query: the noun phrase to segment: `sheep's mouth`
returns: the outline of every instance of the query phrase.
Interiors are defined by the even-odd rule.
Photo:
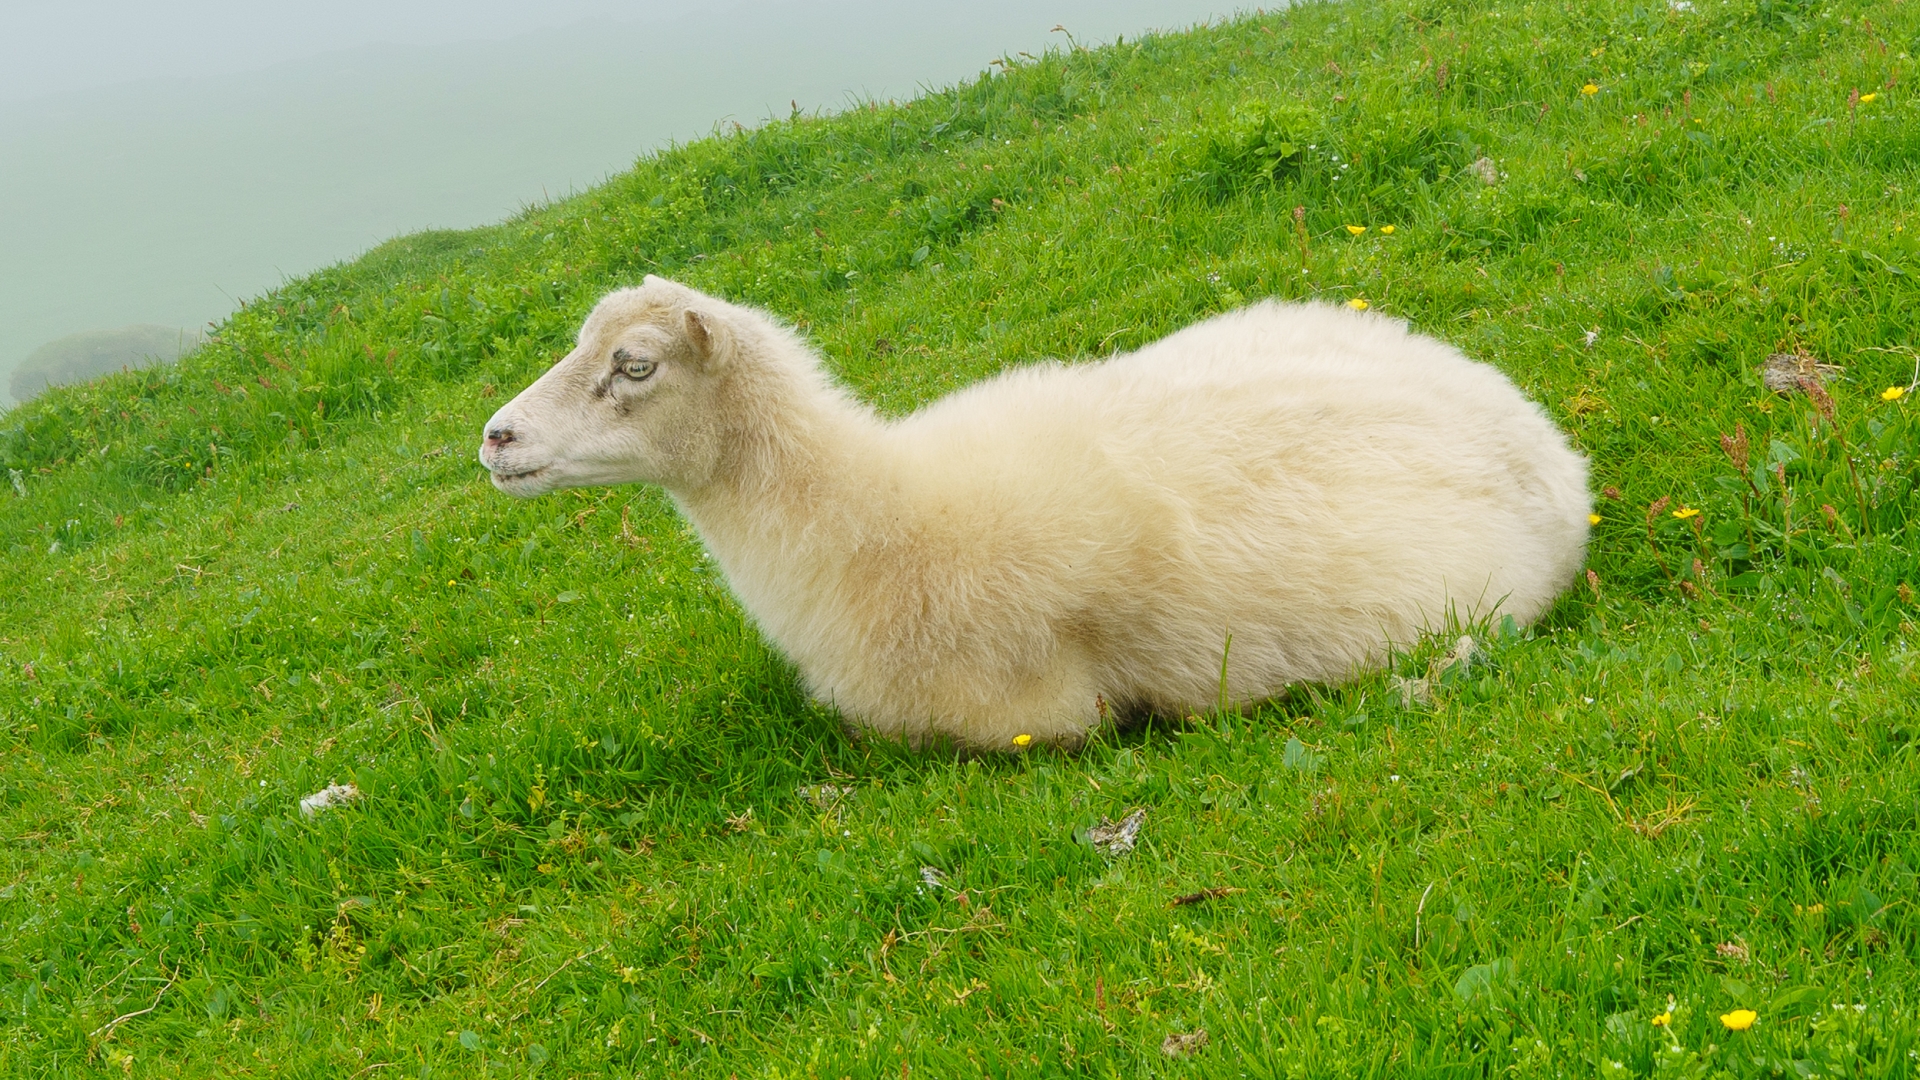
[[[491,479],[494,485],[501,490],[510,493],[518,493],[531,486],[536,486],[539,478],[549,471],[549,465],[518,472],[509,472],[501,470],[491,470]]]

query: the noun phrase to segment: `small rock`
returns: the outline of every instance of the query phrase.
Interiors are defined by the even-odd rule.
[[[1440,663],[1438,669],[1441,673],[1455,666],[1468,667],[1479,651],[1478,645],[1471,636],[1463,635],[1457,639],[1454,649]]]
[[[1389,677],[1389,687],[1400,695],[1403,708],[1410,708],[1414,703],[1431,704],[1435,687],[1445,672],[1456,667],[1468,668],[1481,651],[1477,642],[1470,635],[1460,635],[1450,653],[1430,660],[1425,677],[1408,678],[1395,675]]]
[[[1439,665],[1442,670],[1453,667],[1457,664],[1470,662],[1477,650],[1477,645],[1470,635],[1462,635],[1457,638],[1453,648],[1446,657],[1441,660]]]
[[[1395,675],[1389,678],[1390,687],[1400,695],[1403,708],[1411,708],[1416,702],[1425,705],[1431,704],[1433,699],[1431,682],[1426,678],[1406,678]]]
[[[359,799],[362,794],[354,784],[333,784],[324,789],[301,799],[299,804],[301,813],[309,819],[326,810]]]
[[[818,784],[816,785],[802,785],[796,789],[796,794],[821,809],[827,809],[836,805],[844,799],[856,793],[852,786],[840,786],[832,784]]]
[[[1804,392],[1809,384],[1823,386],[1844,369],[1833,365],[1822,363],[1802,348],[1792,353],[1777,352],[1769,355],[1762,366],[1761,375],[1766,388],[1777,393]]]
[[[1167,1058],[1182,1058],[1190,1056],[1206,1046],[1210,1040],[1206,1029],[1199,1029],[1188,1033],[1172,1033],[1162,1042],[1161,1051]]]
[[[1126,854],[1135,848],[1137,837],[1146,817],[1146,808],[1137,808],[1119,822],[1113,822],[1103,817],[1101,824],[1088,830],[1087,835],[1088,841],[1097,849],[1110,856]]]

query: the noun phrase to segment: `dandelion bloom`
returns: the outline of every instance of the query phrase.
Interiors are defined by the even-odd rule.
[[[1685,506],[1672,512],[1672,516],[1678,519],[1685,520],[1699,515],[1701,511],[1697,509]]]
[[[1348,301],[1348,305],[1355,310],[1362,311],[1367,310],[1370,306],[1369,302],[1361,298],[1354,298]]]
[[[1348,224],[1345,227],[1350,234],[1357,235],[1364,234],[1367,230],[1367,226]]]
[[[1672,1014],[1670,1010],[1657,1015],[1651,1019],[1651,1023],[1655,1026],[1670,1026],[1672,1019]]]
[[[1859,103],[1864,104],[1869,103],[1876,99],[1877,95],[1876,93],[1869,93],[1860,96]]]
[[[1721,1021],[1726,1028],[1733,1031],[1743,1031],[1748,1029],[1757,1021],[1757,1013],[1751,1010],[1743,1009],[1737,1009],[1720,1017]]]
[[[1594,513],[1590,513],[1588,517],[1590,526],[1596,526],[1601,523],[1602,519],[1601,515]]]
[[[1029,734],[1023,733],[1014,736],[1012,740],[1013,744],[1017,747],[1022,748],[1029,746],[1032,742],[1034,738]]]
[[[1395,225],[1387,225],[1379,226],[1379,232],[1386,235],[1390,235],[1394,233],[1396,228]]]
[[[1581,94],[1589,96],[1598,93],[1599,88],[1596,84],[1589,82],[1581,87]]]
[[[1890,386],[1881,393],[1880,397],[1885,401],[1896,401],[1903,397],[1907,392],[1907,388],[1899,386]]]

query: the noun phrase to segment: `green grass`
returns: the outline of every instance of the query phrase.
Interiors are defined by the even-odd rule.
[[[487,230],[410,236],[252,302],[181,364],[56,390],[0,419],[0,458],[22,495],[0,490],[0,1071],[12,1076],[1646,1076],[1912,1076],[1920,1049],[1920,849],[1915,406],[1881,394],[1915,377],[1920,106],[1907,92],[1920,4],[1695,0],[1694,8],[1354,0],[1029,61],[909,104],[777,123],[663,152],[596,190]],[[959,760],[850,741],[758,637],[661,493],[624,488],[513,502],[492,492],[471,456],[481,420],[560,352],[597,295],[655,271],[798,321],[861,395],[894,412],[1029,358],[1101,356],[1261,296],[1363,299],[1504,368],[1553,412],[1592,459],[1601,512],[1586,581],[1530,633],[1478,628],[1486,654],[1418,700],[1385,675],[1259,708],[1107,735],[1083,752]],[[1761,387],[1762,359],[1795,348],[1844,367],[1823,404]],[[1087,827],[1147,806],[1140,849],[1109,859],[1084,842]],[[306,821],[298,798],[347,780],[366,798]],[[1166,1036],[1205,1028],[1211,1043],[1184,1060],[1161,1055]],[[1435,671],[1448,637],[1400,660],[1399,678]],[[1741,470],[1719,444],[1738,428],[1751,442]],[[1759,1021],[1734,1033],[1718,1017],[1743,1006]]]

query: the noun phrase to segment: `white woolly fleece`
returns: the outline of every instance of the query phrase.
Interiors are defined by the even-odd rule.
[[[482,455],[500,489],[523,497],[566,486],[644,481],[665,485],[702,536],[746,610],[801,670],[811,692],[868,731],[917,743],[940,736],[974,748],[1012,748],[1016,736],[1072,746],[1108,717],[1147,710],[1173,716],[1213,706],[1222,688],[1238,703],[1268,699],[1292,683],[1346,680],[1448,620],[1508,615],[1525,625],[1544,613],[1583,563],[1590,507],[1585,463],[1546,416],[1498,371],[1386,317],[1323,305],[1264,303],[1207,320],[1138,351],[1095,363],[1025,366],[967,388],[897,421],[884,421],[830,382],[814,353],[772,317],[651,277],[643,287],[610,294],[586,321],[578,348],[491,419]]]

